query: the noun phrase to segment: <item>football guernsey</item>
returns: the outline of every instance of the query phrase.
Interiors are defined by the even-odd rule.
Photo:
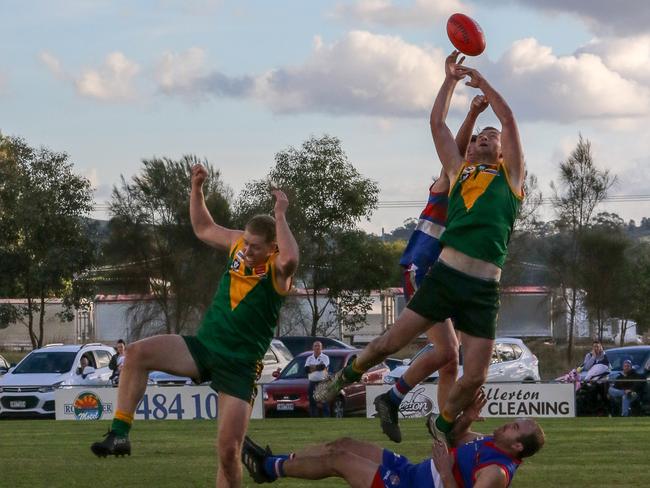
[[[421,284],[422,279],[432,264],[437,260],[441,250],[439,239],[445,228],[445,223],[447,215],[448,196],[446,192],[436,192],[432,191],[433,184],[429,190],[429,195],[427,203],[420,215],[417,226],[410,237],[405,250],[400,260],[400,265],[405,268],[404,287],[405,294],[408,300]]]
[[[507,477],[507,486],[509,486],[516,471],[522,461],[514,458],[500,449],[494,444],[492,435],[478,438],[451,450],[454,457],[453,475],[458,485],[463,488],[471,488],[474,486],[476,470],[477,471],[490,465],[496,465],[502,469]]]
[[[450,191],[446,231],[441,235],[442,246],[449,246],[471,257],[492,263],[500,267],[504,264],[507,252],[507,247],[523,196],[515,194],[510,184],[505,166],[501,163],[495,164],[473,163],[465,162],[462,167]]]
[[[253,269],[246,267],[244,259],[244,245],[243,238],[239,238],[231,247],[227,269],[220,282],[212,303],[206,314],[196,336],[208,350],[224,356],[249,361],[256,361],[263,358],[272,339],[285,293],[277,289],[275,283],[277,251],[265,263]]]

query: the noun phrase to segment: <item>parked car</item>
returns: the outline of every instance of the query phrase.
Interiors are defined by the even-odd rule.
[[[10,364],[4,357],[0,355],[0,376],[1,376],[7,373],[7,371],[11,368]]]
[[[339,340],[331,337],[313,336],[283,336],[276,338],[283,342],[285,346],[289,349],[294,357],[298,356],[301,353],[312,350],[313,343],[316,341],[320,341],[322,343],[323,349],[355,349],[354,347]]]
[[[110,376],[112,372],[108,367],[110,360],[115,351],[112,347],[97,343],[82,345],[71,345],[53,344],[33,351],[23,358],[19,363],[0,378],[0,418],[15,417],[53,417],[55,412],[54,390],[61,387],[83,385],[110,385]],[[82,358],[86,358],[89,365],[82,370],[80,368]]]
[[[263,359],[264,368],[258,383],[267,383],[274,380],[278,376],[280,372],[293,358],[290,351],[286,347],[280,340],[273,339]],[[191,378],[184,376],[178,376],[160,371],[150,371],[148,378],[148,384],[154,386],[177,386],[190,385],[194,384]]]
[[[192,385],[193,383],[192,379],[188,377],[182,376],[178,376],[170,374],[165,372],[159,371],[151,371],[148,376],[148,385],[153,386],[177,386]]]
[[[626,359],[630,360],[635,371],[647,380],[641,390],[637,401],[632,405],[633,409],[633,413],[640,413],[650,415],[650,345],[641,345],[639,346],[633,346],[613,348],[605,351],[607,357],[610,363],[609,383],[613,384],[617,377],[621,375],[623,367],[623,363]]]
[[[258,381],[260,383],[267,383],[273,381],[278,374],[290,363],[294,356],[288,347],[284,343],[284,341],[273,339],[263,359],[264,366],[261,377]]]
[[[264,386],[263,393],[265,416],[300,415],[309,415],[309,408],[308,387],[309,383],[305,369],[305,361],[311,354],[310,350],[297,356],[280,374],[276,380]],[[382,383],[384,376],[388,373],[389,369],[384,363],[380,363],[363,375],[362,381],[346,386],[335,400],[330,404],[330,411],[334,417],[343,417],[353,412],[366,410],[366,402],[365,385],[371,383]],[[329,374],[333,374],[348,364],[361,350],[355,349],[326,349],[322,351],[330,358]]]
[[[511,338],[497,338],[494,345],[491,364],[488,369],[487,382],[529,382],[540,381],[539,368],[539,362],[537,358],[524,343],[521,339]],[[429,343],[422,348],[410,359],[404,360],[404,364],[393,369],[384,379],[385,383],[393,384],[401,377],[415,359],[428,351],[433,349],[433,345]],[[423,382],[438,382],[438,372],[434,372]],[[463,372],[461,355],[458,377],[462,376]]]

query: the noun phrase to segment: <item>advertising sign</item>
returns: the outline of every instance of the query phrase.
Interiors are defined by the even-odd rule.
[[[218,394],[208,386],[159,387],[155,386],[149,386],[146,391],[135,412],[134,419],[156,420],[216,419],[218,415]],[[57,420],[105,420],[113,418],[117,403],[117,388],[87,387],[80,388],[61,388],[55,392],[55,411]],[[258,386],[258,393],[256,397],[251,418],[263,418],[263,409],[261,387]]]
[[[509,383],[487,383],[483,388],[487,399],[487,403],[481,413],[482,417],[575,417],[575,405],[574,388],[572,384]],[[427,383],[418,385],[405,396],[399,408],[400,418],[423,417],[432,412],[439,413],[439,408],[437,402],[437,385]],[[367,418],[374,417],[376,413],[373,402],[376,396],[390,389],[391,385],[366,385],[366,398]]]

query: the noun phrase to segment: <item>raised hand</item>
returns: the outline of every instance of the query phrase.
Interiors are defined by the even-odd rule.
[[[482,113],[489,105],[489,101],[485,95],[476,95],[472,100],[470,107],[471,110],[477,113]]]
[[[446,58],[445,65],[445,72],[447,76],[458,81],[465,76],[458,73],[458,68],[462,67],[462,64],[465,59],[465,56],[461,57],[459,61],[458,58],[460,52],[455,50]]]
[[[208,173],[206,168],[202,164],[198,163],[193,165],[191,169],[191,183],[193,187],[196,186],[201,187],[205,181],[208,177]]]
[[[270,192],[276,199],[274,208],[274,212],[276,216],[280,214],[285,214],[288,207],[289,203],[288,199],[286,195],[283,191],[278,189],[275,189]]]
[[[475,69],[464,66],[457,64],[455,70],[458,76],[463,77],[467,76],[471,79],[465,83],[466,85],[474,88],[480,88],[480,84],[484,79],[482,75]]]

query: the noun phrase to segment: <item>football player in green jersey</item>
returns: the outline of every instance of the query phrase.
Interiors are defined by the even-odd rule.
[[[199,164],[192,167],[190,205],[191,222],[196,236],[210,246],[229,251],[228,267],[222,278],[212,303],[207,311],[196,336],[158,335],[129,344],[120,380],[117,407],[111,428],[104,440],[90,446],[97,456],[130,454],[131,448],[128,435],[136,408],[146,389],[148,372],[154,370],[192,378],[197,382],[209,381],[218,394],[218,433],[217,440],[218,460],[217,487],[241,487],[242,469],[240,459],[241,448],[251,412],[256,380],[261,370],[261,361],[272,339],[282,302],[292,285],[292,277],[298,265],[299,253],[297,244],[286,221],[287,197],[280,189],[271,191],[275,198],[274,218],[264,214],[253,217],[242,230],[231,230],[214,222],[205,204],[202,186],[209,173]]]
[[[454,420],[471,401],[478,389],[485,381],[492,354],[499,303],[499,280],[514,222],[523,198],[524,158],[516,122],[512,111],[504,99],[478,71],[462,66],[458,59],[459,52],[455,51],[446,58],[445,78],[433,105],[430,120],[432,135],[439,158],[451,183],[446,228],[440,238],[443,248],[438,260],[430,269],[422,284],[396,322],[385,334],[372,341],[351,364],[319,386],[315,394],[318,401],[328,401],[346,384],[355,381],[368,369],[404,346],[436,324],[450,317],[456,329],[461,331],[464,357],[463,374],[452,388],[440,415],[428,425],[431,433],[442,440],[451,432]],[[474,161],[466,161],[446,123],[447,113],[456,83],[469,76],[467,85],[481,90],[502,125],[502,131],[488,126],[477,135]]]

